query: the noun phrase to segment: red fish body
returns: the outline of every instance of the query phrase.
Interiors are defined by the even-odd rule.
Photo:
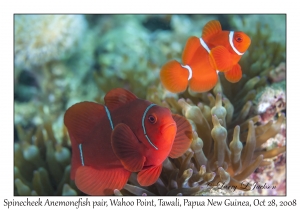
[[[204,26],[201,38],[193,36],[188,39],[182,55],[182,65],[177,61],[173,60],[165,64],[162,68],[160,74],[161,81],[165,88],[172,92],[176,93],[185,91],[188,85],[193,92],[206,92],[213,88],[216,84],[218,79],[217,74],[219,71],[224,73],[227,80],[233,83],[237,82],[241,79],[242,75],[241,67],[238,63],[241,57],[248,48],[251,42],[250,38],[244,32],[224,31],[222,30],[219,21],[214,20],[210,21]]]
[[[72,145],[72,154],[71,179],[75,179],[75,183],[78,188],[86,194],[95,195],[111,195],[115,189],[122,189],[127,182],[131,172],[139,172],[137,178],[140,185],[144,186],[148,186],[154,183],[160,175],[162,168],[162,163],[168,156],[174,158],[181,156],[189,147],[191,142],[192,136],[191,126],[186,119],[178,115],[173,115],[169,109],[152,104],[148,101],[139,99],[127,90],[119,88],[110,91],[105,97],[105,105],[98,104],[93,102],[82,102],[74,105],[67,110],[64,118],[64,122],[68,130]]]

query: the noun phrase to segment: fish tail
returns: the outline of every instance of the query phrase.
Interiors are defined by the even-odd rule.
[[[176,93],[182,92],[185,91],[188,85],[188,81],[190,78],[192,73],[190,68],[189,70],[187,66],[182,66],[178,61],[174,60],[173,60],[168,62],[161,68],[160,75],[161,81],[164,87],[171,92]]]
[[[94,132],[96,126],[101,120],[105,115],[104,107],[102,105],[92,102],[88,102],[84,101],[86,102],[81,102],[73,105],[67,110],[64,116],[64,123],[67,128],[70,138],[72,146],[72,150],[73,154],[72,153],[71,172],[71,179],[74,179],[76,171],[79,166],[84,165],[85,158],[84,155],[84,151],[87,151],[86,143],[89,141],[94,141],[91,137],[91,133]]]

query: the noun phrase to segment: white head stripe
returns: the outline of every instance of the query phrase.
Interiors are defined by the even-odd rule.
[[[190,66],[189,65],[185,65],[183,66],[182,64],[181,66],[189,71],[189,75],[188,79],[189,81],[192,77],[192,70]]]
[[[233,43],[233,41],[234,31],[230,31],[229,36],[229,42],[232,48],[236,53],[236,54],[241,55],[245,54],[243,53],[239,52],[235,47]]]
[[[203,48],[209,53],[210,53],[210,50],[207,45],[201,37],[199,38],[200,40],[200,42]]]
[[[157,104],[150,104],[146,109],[144,112],[142,119],[142,129],[143,127],[144,134],[146,138],[151,145],[152,146],[157,150],[159,149],[151,142],[151,141],[147,135],[146,130],[144,123],[145,118],[147,113],[150,108],[156,105]]]

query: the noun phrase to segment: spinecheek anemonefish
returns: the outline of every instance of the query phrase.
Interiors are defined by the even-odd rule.
[[[218,72],[224,72],[225,77],[228,81],[233,83],[237,82],[241,79],[242,75],[241,67],[238,63],[242,56],[250,46],[251,40],[245,33],[238,31],[223,31],[218,20],[211,20],[203,28],[202,36],[200,38],[193,36],[188,39],[182,55],[182,64],[175,60],[168,61],[161,69],[160,74],[161,81],[164,87],[171,92],[175,93],[184,92],[188,85],[193,92],[204,92],[208,91],[214,87],[218,80]]]
[[[78,103],[70,107],[66,112],[64,118],[64,123],[66,126],[71,140],[72,146],[71,177],[75,182],[76,186],[83,192],[90,195],[112,195],[115,189],[121,190],[127,182],[132,172],[138,172],[137,180],[141,186],[148,186],[154,184],[161,174],[163,161],[169,157],[176,158],[182,155],[190,146],[192,139],[192,129],[190,124],[184,117],[174,114],[167,108],[156,105],[148,101],[140,99],[130,92],[121,88],[117,88],[108,92],[104,99],[105,105],[87,101]]]

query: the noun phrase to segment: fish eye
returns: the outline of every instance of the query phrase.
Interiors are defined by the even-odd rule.
[[[238,36],[237,38],[236,36],[235,40],[238,42],[242,42],[244,40],[242,38]]]
[[[148,119],[151,124],[155,124],[157,120],[157,118],[155,116],[151,115],[149,115]]]

